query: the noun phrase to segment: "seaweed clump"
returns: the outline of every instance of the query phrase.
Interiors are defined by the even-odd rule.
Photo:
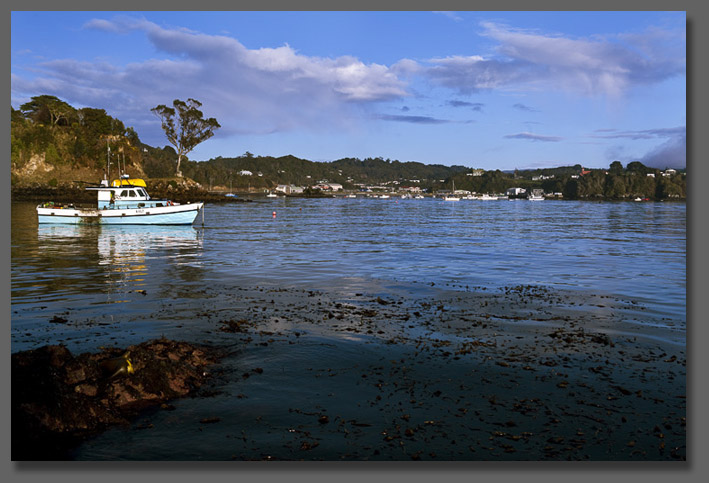
[[[122,349],[105,349],[98,354],[86,353],[75,356],[63,345],[48,345],[36,349],[12,354],[11,370],[12,374],[12,460],[59,460],[71,458],[71,452],[82,440],[95,435],[114,425],[129,424],[141,411],[193,393],[206,382],[209,377],[206,367],[216,363],[219,357],[215,350],[163,338]]]

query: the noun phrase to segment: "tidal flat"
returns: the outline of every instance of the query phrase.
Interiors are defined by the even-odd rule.
[[[327,290],[263,285],[246,286],[215,282],[197,291],[165,290],[132,293],[131,312],[115,316],[95,307],[50,314],[40,307],[15,312],[15,320],[61,317],[52,323],[26,324],[24,334],[13,334],[13,346],[61,343],[78,352],[96,350],[99,344],[120,348],[162,337],[218,348],[223,357],[209,368],[209,380],[198,393],[140,413],[127,424],[117,425],[71,449],[70,460],[334,460],[531,461],[542,460],[649,461],[686,459],[686,363],[685,330],[652,313],[639,301],[535,285],[515,285],[492,290],[484,287],[380,284],[370,280],[343,278]]]

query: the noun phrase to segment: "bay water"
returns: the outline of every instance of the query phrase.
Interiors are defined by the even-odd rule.
[[[162,336],[186,341],[234,344],[236,352],[220,364],[225,374],[215,397],[187,399],[174,404],[175,410],[152,413],[129,428],[114,428],[77,448],[74,458],[91,460],[291,459],[398,459],[403,453],[376,449],[382,444],[380,428],[353,425],[360,435],[336,433],[339,426],[319,424],[313,414],[328,411],[389,425],[378,409],[376,387],[360,383],[399,359],[403,363],[412,357],[413,346],[350,331],[358,326],[337,327],[337,315],[367,299],[370,313],[380,312],[379,328],[387,325],[408,331],[408,341],[422,341],[414,320],[428,317],[424,308],[439,295],[502,293],[517,286],[543,290],[546,298],[562,299],[591,314],[578,323],[603,323],[605,328],[632,326],[633,335],[646,334],[666,350],[669,345],[683,352],[686,340],[686,204],[665,202],[473,201],[446,202],[439,199],[255,198],[252,202],[208,204],[193,226],[171,227],[38,225],[33,203],[13,202],[11,225],[11,347],[13,352],[61,343],[77,354],[110,346],[124,347]],[[470,365],[428,361],[416,370],[423,388],[431,381],[455,391],[453,373],[470,377]],[[267,335],[250,343],[218,330],[221,319],[248,319]],[[438,439],[437,455],[451,459],[482,458],[456,453],[456,446]],[[448,410],[433,397],[426,407],[439,418]],[[402,405],[411,400],[387,399],[387,418]],[[222,421],[206,430],[198,421],[217,415]],[[625,458],[608,453],[601,444],[591,458]],[[239,375],[255,366],[264,371],[261,376],[244,379]],[[403,313],[413,316],[405,325],[398,320]],[[445,430],[452,433],[458,420],[454,417]],[[485,458],[508,458],[505,452]]]

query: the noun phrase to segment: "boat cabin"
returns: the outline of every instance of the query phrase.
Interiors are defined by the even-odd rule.
[[[144,187],[145,183],[140,179],[141,183],[129,184],[124,180],[120,184],[114,181],[110,187],[107,182],[102,182],[101,186],[93,187],[88,187],[87,190],[92,190],[97,191],[98,197],[98,209],[125,209],[148,208],[164,206],[171,204],[168,200],[152,200]]]

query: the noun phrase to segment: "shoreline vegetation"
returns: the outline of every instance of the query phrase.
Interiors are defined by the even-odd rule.
[[[686,200],[686,169],[668,169],[679,161],[667,159],[667,167],[661,169],[633,161],[624,166],[620,161],[612,161],[607,169],[589,169],[580,164],[559,167],[508,171],[479,169],[458,165],[449,166],[413,161],[402,161],[372,157],[361,159],[349,157],[326,162],[315,162],[289,155],[279,157],[254,155],[247,150],[243,155],[219,157],[194,162],[170,146],[154,147],[141,142],[137,132],[106,113],[104,109],[86,108],[77,109],[54,96],[37,96],[18,110],[11,108],[11,183],[13,200],[34,200],[44,195],[54,196],[54,201],[78,201],[64,197],[64,192],[76,197],[86,183],[95,183],[104,178],[107,164],[112,179],[123,173],[146,180],[152,197],[170,197],[178,201],[198,195],[201,201],[225,201],[218,198],[225,193],[257,195],[283,188],[286,193],[312,197],[331,196],[331,191],[359,192],[444,194],[454,185],[461,193],[503,194],[513,187],[530,193],[535,189],[555,198],[578,200]],[[475,165],[475,156],[471,155],[470,165]]]

